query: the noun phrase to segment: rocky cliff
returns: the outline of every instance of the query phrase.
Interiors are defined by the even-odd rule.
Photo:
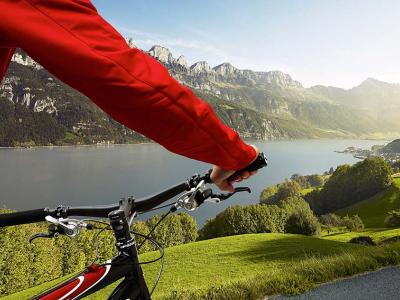
[[[320,86],[307,89],[289,75],[279,71],[257,72],[250,70],[241,70],[226,62],[213,67],[203,60],[189,65],[184,56],[175,57],[167,48],[160,46],[153,46],[147,53],[166,66],[172,76],[195,91],[200,97],[212,104],[215,110],[224,122],[239,132],[242,137],[253,139],[278,139],[332,137],[364,137],[390,129],[399,131],[396,122],[383,122],[367,109],[358,107],[360,100],[373,85],[373,100],[379,102],[379,84],[364,84],[350,91],[336,88]],[[0,146],[20,145],[27,142],[35,144],[57,144],[102,143],[106,142],[119,143],[142,141],[147,139],[112,120],[84,96],[65,85],[33,60],[22,51],[18,50],[13,57],[7,74],[0,87],[0,103],[4,108],[0,120]],[[385,87],[385,99],[392,97],[400,90],[397,86]],[[50,131],[40,126],[43,122],[57,128],[57,132],[49,133]],[[136,47],[130,38],[126,42],[132,47]],[[24,134],[17,134],[16,128]]]

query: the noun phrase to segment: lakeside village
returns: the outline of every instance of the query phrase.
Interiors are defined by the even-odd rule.
[[[400,139],[397,139],[385,145],[375,145],[370,148],[372,149],[362,149],[354,146],[348,147],[344,150],[340,151],[334,151],[338,153],[351,154],[356,158],[359,159],[364,159],[373,156],[377,156],[381,157],[391,164],[400,163]]]

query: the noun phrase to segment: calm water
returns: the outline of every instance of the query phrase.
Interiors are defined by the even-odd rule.
[[[88,205],[116,203],[121,197],[131,195],[138,197],[149,195],[185,179],[195,172],[204,172],[210,169],[209,165],[184,158],[173,154],[156,144],[144,144],[142,145],[118,145],[106,147],[75,147],[20,149],[0,149],[0,206],[19,210],[46,207],[55,207],[59,205]],[[300,140],[296,141],[282,141],[254,142],[258,147],[267,154],[270,162],[269,166],[245,184],[251,187],[253,194],[239,195],[223,204],[205,204],[192,214],[200,225],[226,207],[233,204],[257,203],[260,192],[268,185],[276,184],[296,173],[304,174],[321,173],[340,164],[357,162],[351,155],[334,153],[334,150],[342,150],[349,146],[368,148],[375,144],[386,143],[381,141],[355,140]]]

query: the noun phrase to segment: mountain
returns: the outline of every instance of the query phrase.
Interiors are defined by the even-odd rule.
[[[203,99],[209,102],[223,121],[239,132],[242,137],[253,139],[280,139],[338,137],[362,137],[381,136],[388,132],[400,133],[400,127],[395,118],[384,119],[379,103],[389,103],[395,107],[400,88],[398,85],[386,84],[369,79],[361,85],[350,90],[320,86],[305,88],[289,75],[279,71],[259,72],[238,69],[229,63],[222,63],[212,68],[205,60],[189,65],[184,56],[175,57],[167,48],[155,45],[147,53],[166,66],[171,75],[183,84],[189,87]],[[8,71],[0,89],[0,146],[59,144],[126,143],[149,140],[115,122],[84,96],[60,81],[19,49],[13,57]],[[132,47],[136,47],[129,38],[127,43]]]
[[[383,101],[381,94],[384,93],[386,102],[400,106],[400,97],[396,97],[396,93],[400,93],[400,85],[375,85],[373,90],[367,87],[370,79],[355,88],[348,90],[333,87],[317,86],[309,88],[304,88],[301,83],[293,79],[289,75],[279,71],[261,72],[256,72],[249,70],[241,70],[228,63],[223,63],[214,67],[209,66],[207,62],[201,61],[190,66],[179,64],[170,51],[166,48],[159,46],[153,46],[148,53],[157,59],[168,68],[171,74],[182,83],[197,91],[205,92],[222,99],[279,119],[292,122],[299,121],[315,129],[319,129],[337,136],[369,137],[396,136],[400,130],[400,123],[386,111],[383,111],[379,105],[360,105],[364,98],[379,103]],[[390,93],[386,92],[388,86],[392,87]]]
[[[379,122],[389,123],[398,128],[400,122],[398,117],[400,112],[400,84],[388,83],[371,78],[368,78],[359,85],[348,90],[332,87],[315,86],[309,89],[324,98],[327,101],[347,106],[368,112],[373,115],[375,119]]]
[[[18,51],[13,57],[7,73],[0,87],[0,146],[15,146],[79,144],[110,143],[122,143],[142,141],[147,140],[140,135],[115,122],[84,96],[71,88],[52,75],[21,51]]]
[[[396,139],[386,145],[380,149],[379,148],[379,153],[384,154],[395,154],[399,155],[400,153],[400,139]]]

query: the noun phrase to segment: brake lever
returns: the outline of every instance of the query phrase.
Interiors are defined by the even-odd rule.
[[[48,228],[48,233],[39,233],[35,234],[29,238],[29,243],[32,243],[35,239],[40,238],[52,238],[58,235],[59,233],[57,228],[55,224],[50,224]]]
[[[225,194],[221,193],[222,194],[216,194],[204,195],[210,197],[204,201],[218,203],[225,200],[229,198],[235,194],[239,192],[246,192],[251,193],[251,189],[248,187],[236,187],[233,193],[229,193]],[[206,191],[210,191],[212,190],[208,190]]]

